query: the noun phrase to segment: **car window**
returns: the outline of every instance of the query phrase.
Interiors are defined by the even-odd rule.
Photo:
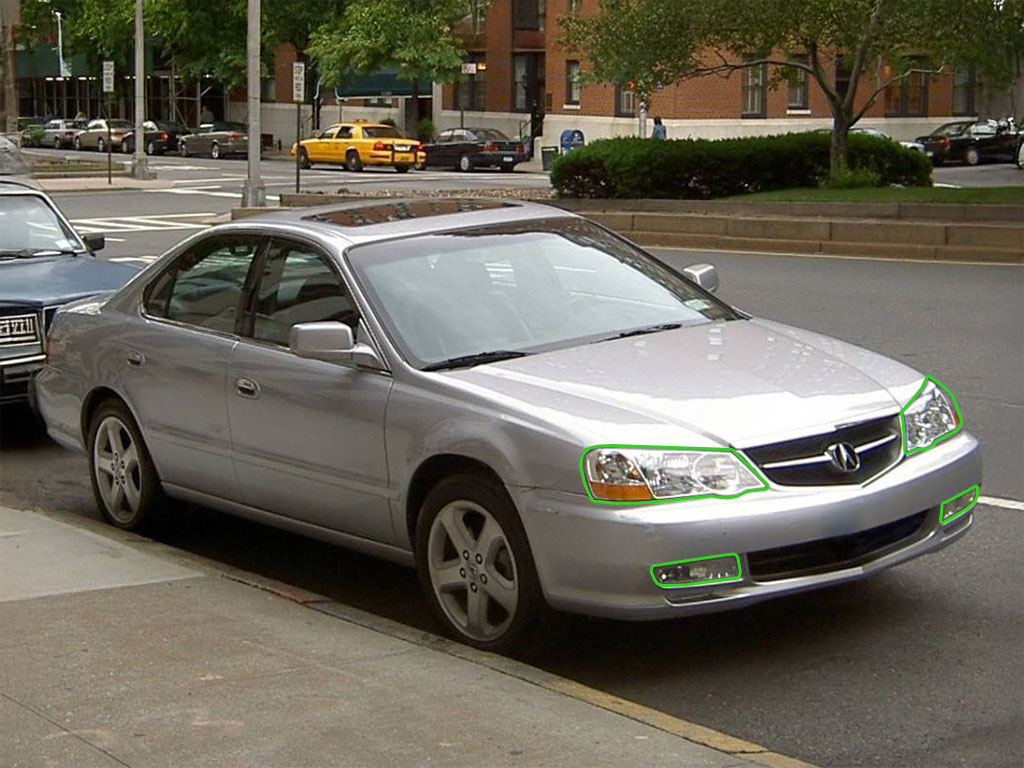
[[[162,273],[145,292],[144,304],[147,314],[225,333],[234,333],[244,285],[259,242],[259,237],[246,235],[211,238],[200,242],[178,257],[169,269]]]
[[[87,128],[91,130],[99,128],[105,128],[105,123],[101,120],[94,120],[87,123]]]
[[[70,121],[70,127],[85,130],[88,126],[88,122],[84,120],[76,120],[74,121]]]
[[[974,124],[971,128],[971,133],[976,136],[994,136],[997,132],[997,126],[993,123],[983,121]]]
[[[509,141],[508,137],[500,131],[493,129],[483,129],[475,131],[475,133],[477,140],[488,141]]]
[[[55,211],[38,195],[5,195],[0,198],[0,251],[46,251],[83,250],[76,238],[60,220]]]
[[[970,124],[968,123],[959,122],[957,123],[951,123],[941,126],[934,131],[932,135],[952,137],[958,136],[965,132]]]
[[[342,126],[338,131],[336,138],[341,139],[351,139],[353,136],[353,130],[351,126]]]
[[[366,126],[362,128],[364,138],[404,138],[400,132],[396,128],[389,126]]]
[[[316,139],[329,139],[334,138],[334,134],[338,131],[337,126],[331,126],[318,132],[315,136]]]
[[[452,130],[444,130],[437,134],[433,142],[439,143],[450,142],[452,135]]]
[[[112,129],[125,130],[129,130],[133,129],[133,125],[130,121],[124,120],[110,120],[110,126]]]
[[[325,321],[345,322],[355,330],[360,322],[356,306],[342,281],[323,256],[307,245],[279,241],[272,244],[256,294],[252,336],[256,340],[288,347],[290,329],[294,324]]]
[[[61,128],[61,121],[57,120],[53,120],[46,124],[46,129],[50,130],[59,129]]]

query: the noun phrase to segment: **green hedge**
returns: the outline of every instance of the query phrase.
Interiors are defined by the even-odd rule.
[[[815,187],[829,175],[830,134],[818,132],[719,140],[681,140],[659,141],[636,138],[619,138],[597,141],[557,158],[551,170],[551,181],[558,194],[563,197],[708,199],[763,191],[801,187]],[[895,142],[863,134],[850,134],[849,139],[849,164],[852,169],[876,171],[883,185],[930,186],[932,164],[922,153],[907,149]]]

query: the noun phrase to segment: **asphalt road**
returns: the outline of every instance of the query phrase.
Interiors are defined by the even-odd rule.
[[[567,677],[818,764],[832,766],[1020,766],[1024,760],[1024,603],[1021,599],[1024,511],[980,504],[973,533],[953,547],[859,583],[775,601],[735,612],[679,621],[637,624],[571,618],[555,646],[541,650],[535,664]],[[719,266],[723,297],[753,313],[821,331],[896,357],[942,380],[958,396],[968,428],[982,439],[986,467],[983,494],[1021,500],[1024,432],[1024,316],[1021,268],[658,251],[659,257],[678,265],[706,260]],[[411,571],[199,508],[187,506],[158,537],[165,542],[424,628],[435,629]],[[0,505],[61,510],[96,518],[84,457],[56,448],[21,413],[0,413]],[[217,195],[157,193],[62,195],[58,199],[73,220],[130,218],[102,256],[121,258],[158,253],[192,229],[168,229],[173,220],[191,223],[227,210],[235,201]]]

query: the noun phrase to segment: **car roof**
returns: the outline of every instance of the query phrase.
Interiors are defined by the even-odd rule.
[[[45,192],[32,180],[26,176],[0,176],[0,195],[11,194],[24,194],[29,193],[41,196],[46,197]]]
[[[562,217],[575,218],[576,215],[556,207],[527,201],[489,198],[453,198],[375,198],[311,208],[282,209],[217,227],[218,231],[260,228],[314,232],[349,245],[496,224]]]

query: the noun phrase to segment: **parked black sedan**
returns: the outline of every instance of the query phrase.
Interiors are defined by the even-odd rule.
[[[916,140],[923,145],[926,153],[937,166],[945,162],[960,161],[972,166],[976,165],[983,160],[1013,161],[1018,139],[1017,134],[1004,125],[992,120],[947,122],[928,135],[920,137]]]
[[[104,238],[99,235],[79,236],[49,197],[25,181],[1,174],[8,164],[0,163],[0,406],[28,402],[30,381],[43,364],[46,332],[59,306],[76,299],[112,290],[122,285],[138,271],[135,267],[94,258],[94,251],[103,248]]]
[[[483,128],[454,128],[441,131],[429,142],[422,146],[426,156],[423,166],[434,166],[453,167],[462,171],[470,171],[477,167],[497,167],[506,172],[511,172],[517,164],[527,160],[524,143],[511,139],[498,130]]]
[[[144,136],[144,150],[147,155],[157,155],[167,153],[176,153],[178,149],[179,138],[189,133],[189,129],[179,123],[168,121],[154,121],[148,120],[143,122]],[[133,154],[135,150],[135,134],[130,134],[122,141],[122,151],[126,154]]]

